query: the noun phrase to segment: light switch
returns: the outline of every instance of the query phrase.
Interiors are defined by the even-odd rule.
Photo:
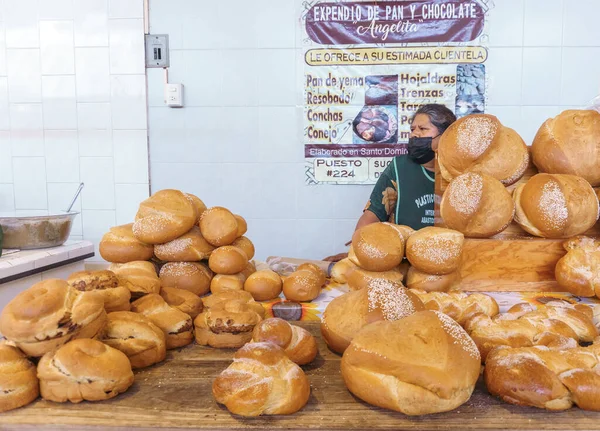
[[[158,35],[151,35],[149,34],[145,36],[146,62],[146,67],[151,68],[160,68],[169,67],[169,58],[168,35],[164,34]]]
[[[165,86],[165,101],[168,107],[183,107],[183,84],[179,84],[167,83]]]

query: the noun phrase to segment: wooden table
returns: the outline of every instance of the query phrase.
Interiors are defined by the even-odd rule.
[[[247,418],[231,415],[227,409],[214,401],[211,391],[212,380],[229,364],[234,351],[205,348],[195,345],[169,352],[165,362],[137,372],[134,385],[125,393],[109,401],[74,404],[66,403],[62,404],[39,400],[29,406],[0,415],[0,430],[38,430],[59,429],[82,430],[114,427],[121,430],[161,428],[173,429],[184,428],[197,428],[213,430],[234,429],[276,429],[297,430],[316,429],[333,430],[346,429],[361,430],[386,429],[475,430],[542,429],[549,430],[600,429],[600,413],[584,411],[577,408],[562,412],[549,412],[534,408],[524,408],[505,404],[490,396],[480,381],[470,401],[451,412],[419,417],[409,417],[402,414],[373,407],[353,397],[346,389],[340,375],[340,357],[328,350],[320,335],[317,322],[298,323],[317,336],[320,354],[311,365],[303,367],[311,381],[312,391],[308,404],[295,415]]]

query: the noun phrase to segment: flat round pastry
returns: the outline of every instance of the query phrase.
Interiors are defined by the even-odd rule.
[[[256,301],[268,301],[276,298],[281,294],[283,285],[281,277],[275,272],[271,270],[261,270],[250,275],[246,280],[244,284],[244,290],[250,293]]]
[[[308,401],[310,394],[310,382],[300,367],[290,360],[281,348],[271,343],[251,343],[241,348],[235,353],[232,364],[217,377],[213,383],[212,390],[214,398],[217,402],[226,406],[228,410],[234,414],[244,416],[275,415],[291,414],[301,409]]]
[[[184,193],[184,194],[192,203],[196,209],[197,215],[197,219],[195,224],[198,224],[202,215],[207,208],[203,201],[196,196],[190,193]]]
[[[547,238],[566,238],[582,234],[592,228],[598,219],[599,209],[599,204],[597,196],[588,182],[583,178],[571,175],[549,174],[538,174],[516,188],[513,193],[516,209],[515,221],[526,231],[535,236]]]
[[[132,369],[137,369],[147,367],[164,360],[166,356],[166,349],[165,336],[162,330],[149,319],[141,314],[127,311],[108,313],[108,322],[101,335],[98,340],[124,353],[130,359]]]
[[[388,271],[398,266],[404,257],[404,238],[400,230],[396,229],[395,226],[389,223],[372,223],[357,229],[354,233],[352,239],[352,248],[360,267],[369,271]]]
[[[458,231],[454,230],[436,227],[426,227],[411,235],[406,245],[406,256],[413,267],[422,272],[438,275],[448,274],[457,270],[459,266],[462,255],[462,249],[464,241],[464,235]]]
[[[200,220],[200,227],[202,234],[207,241],[214,246],[218,247],[231,244],[238,236],[238,221],[234,215],[228,209],[221,207],[213,207],[206,210],[203,214]]]
[[[39,357],[75,338],[93,338],[100,332],[106,322],[106,315],[103,298],[95,292],[79,292],[68,285],[67,281],[56,279],[49,279],[37,283],[28,289],[20,293],[7,304],[0,314],[0,332],[27,355],[33,357]]]
[[[191,230],[178,238],[163,244],[158,244],[154,246],[154,252],[157,258],[166,262],[192,262],[207,259],[215,248],[205,240],[198,226],[194,226]]]
[[[124,353],[99,341],[90,339],[78,339],[70,342],[53,351],[45,354],[39,362],[37,371],[40,382],[40,392],[44,399],[56,402],[64,402],[99,401],[112,398],[125,391],[134,383],[134,377],[129,359]]]
[[[237,221],[238,225],[238,227],[237,236],[240,237],[246,233],[247,231],[247,223],[245,219],[241,216],[236,214],[233,214]]]
[[[190,316],[193,320],[203,309],[203,304],[201,299],[196,295],[186,290],[182,289],[167,287],[163,287],[160,292],[161,297],[164,299],[166,303]]]
[[[408,271],[406,282],[406,287],[410,289],[416,289],[428,292],[446,292],[452,289],[453,285],[458,281],[458,271],[447,274],[439,275],[435,275],[422,272],[411,266]]]
[[[231,245],[239,248],[244,251],[250,261],[254,256],[255,254],[255,248],[253,244],[248,238],[244,236],[239,236]]]
[[[301,302],[306,302],[311,301],[318,297],[321,292],[322,283],[318,275],[314,271],[307,269],[302,270],[298,270],[286,277],[283,283],[283,293],[286,298],[292,301]]]
[[[66,280],[72,288],[83,292],[90,291],[94,291],[101,295],[104,301],[104,307],[107,313],[115,311],[128,311],[130,307],[131,292],[127,287],[119,284],[119,280],[116,274],[108,270],[101,270],[97,271],[83,271],[72,273]]]
[[[422,415],[450,411],[469,400],[479,376],[481,360],[477,347],[464,330],[454,321],[443,313],[431,311],[422,311],[396,321],[380,321],[366,326],[356,335],[342,356],[341,373],[347,387],[355,396],[372,405],[401,412],[407,415]]]
[[[5,343],[0,343],[0,412],[6,411],[18,408],[29,404],[39,396],[39,384],[36,372],[36,366],[26,358],[26,356],[18,349]]]
[[[219,274],[215,275],[211,281],[210,286],[210,290],[212,294],[217,294],[226,291],[232,290],[237,291],[241,291],[244,287],[244,283],[246,279],[242,273],[229,275]]]
[[[498,180],[506,186],[516,183],[524,174],[529,164],[529,155],[527,147],[522,138],[513,129],[503,126],[495,116],[487,114],[472,114],[456,120],[441,136],[438,148],[437,159],[442,177],[449,182],[460,175],[469,172],[474,172],[486,174]]]
[[[179,237],[189,231],[194,225],[198,218],[197,210],[192,200],[179,190],[165,189],[157,192],[141,203],[132,228],[134,236],[139,240],[147,244],[163,244]]]
[[[168,305],[160,295],[156,294],[149,294],[135,301],[131,305],[131,310],[145,316],[164,332],[167,350],[185,346],[189,344],[193,341],[193,324],[190,316],[175,308]]]
[[[223,246],[214,250],[211,254],[208,261],[209,267],[211,270],[217,274],[221,274],[230,275],[242,272],[247,266],[249,259],[245,252],[240,248],[232,246]]]
[[[594,187],[600,186],[600,166],[598,162],[600,158],[600,113],[594,110],[565,110],[556,117],[548,119],[542,124],[533,141],[531,149],[533,161],[539,171],[544,173],[576,175],[582,177]]]
[[[278,318],[269,318],[257,324],[253,331],[251,342],[267,342],[275,344],[283,349],[286,355],[294,362],[299,365],[304,365],[312,362],[315,358],[318,352],[317,344],[315,339],[306,329],[293,325],[282,319]]]
[[[109,270],[116,274],[119,281],[119,285],[125,286],[130,292],[132,301],[144,295],[152,293],[159,293],[161,286],[161,282],[156,272],[156,268],[153,263],[145,261],[136,261],[123,264],[110,264]]]
[[[171,262],[164,265],[160,270],[159,277],[163,287],[170,287],[188,290],[195,295],[202,296],[209,292],[213,273],[206,265],[196,262]]]
[[[485,174],[473,172],[469,172],[455,177],[445,191],[443,195],[440,207],[440,213],[447,227],[463,233],[466,237],[481,238],[490,237],[503,231],[512,222],[515,212],[515,207],[511,196],[502,183],[496,179]]]
[[[139,261],[148,260],[153,257],[154,247],[150,244],[146,244],[138,240],[133,234],[133,223],[112,227],[102,238],[99,244],[99,251],[102,258],[108,262],[117,263],[125,263],[133,261]]]
[[[245,303],[252,310],[259,315],[261,319],[265,317],[265,311],[262,305],[254,300],[251,294],[242,290],[227,290],[222,292],[210,295],[203,298],[204,310],[214,307],[223,306],[226,302],[233,301],[237,301]]]

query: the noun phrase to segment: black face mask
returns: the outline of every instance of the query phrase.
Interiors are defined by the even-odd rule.
[[[408,141],[408,157],[416,163],[421,165],[425,164],[434,159],[435,155],[434,151],[432,149],[432,140],[435,138],[429,137],[411,137]]]

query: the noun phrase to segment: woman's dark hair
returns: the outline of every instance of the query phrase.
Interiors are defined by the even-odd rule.
[[[448,108],[444,105],[440,104],[427,104],[421,106],[414,114],[411,119],[411,124],[417,114],[424,114],[428,116],[430,121],[438,130],[440,134],[444,133],[444,132],[452,123],[456,121],[456,117],[454,113]]]

